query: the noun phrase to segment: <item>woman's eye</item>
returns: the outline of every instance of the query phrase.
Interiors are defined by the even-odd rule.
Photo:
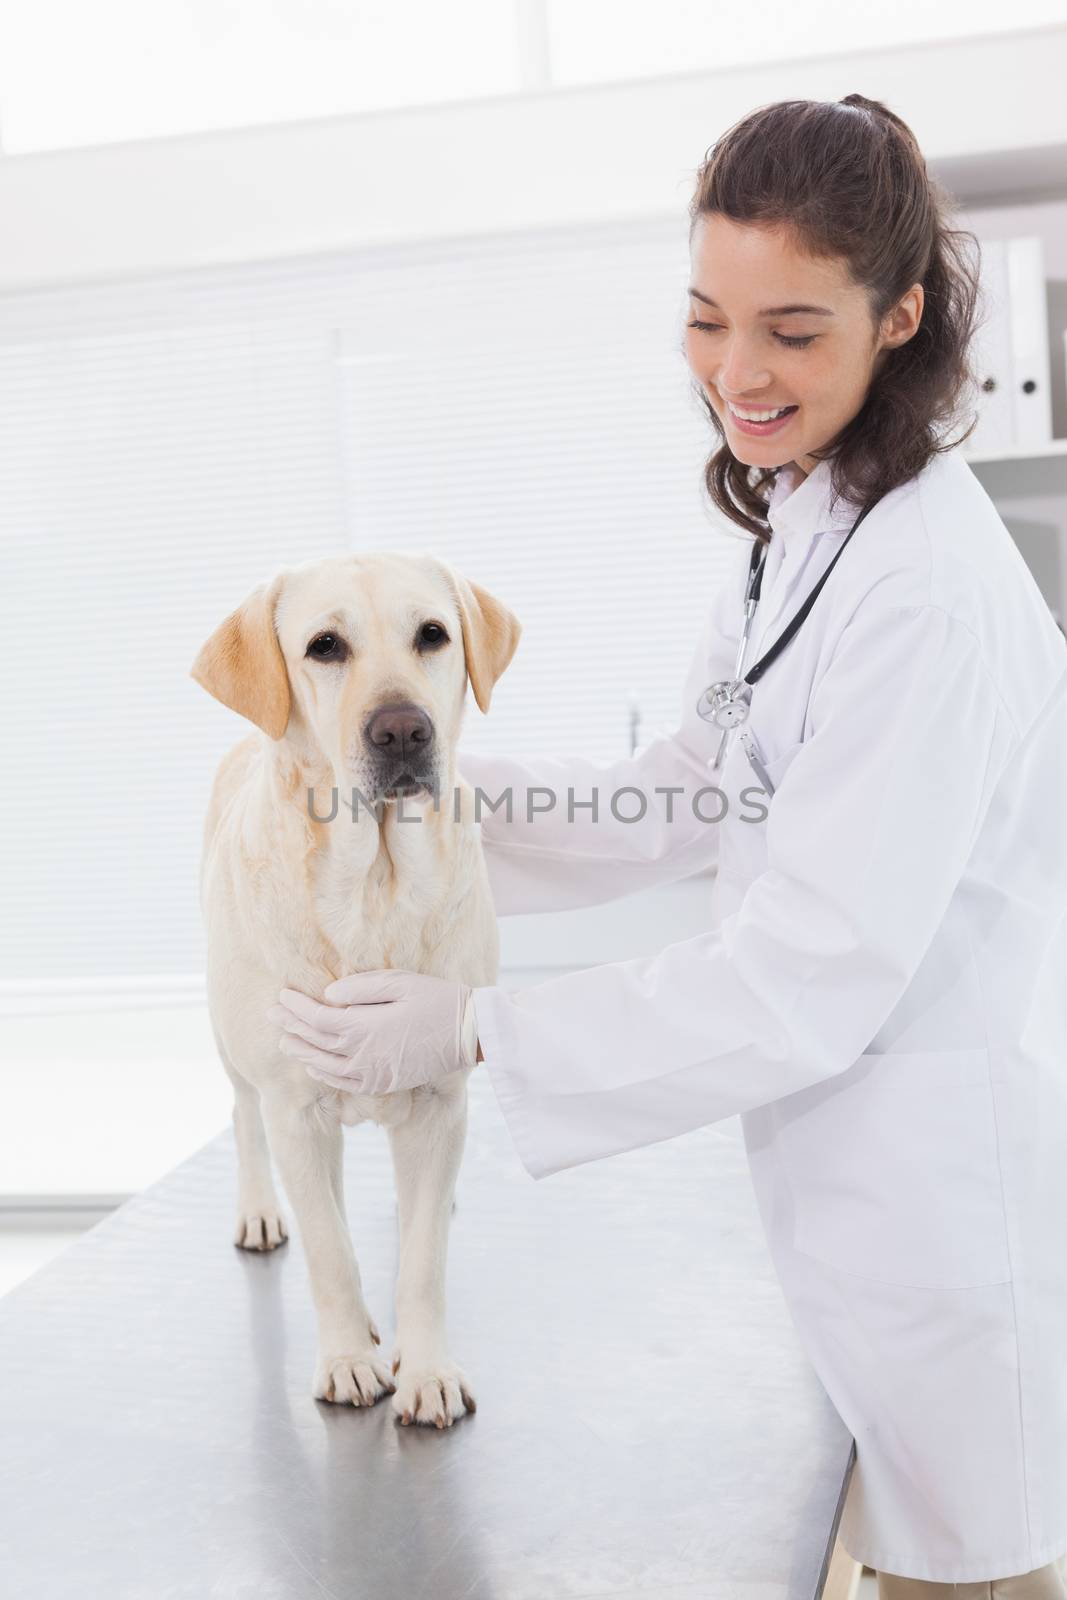
[[[806,336],[800,337],[788,336],[775,333],[774,337],[783,345],[793,348],[804,348],[810,345],[818,336]],[[687,323],[687,327],[706,332],[721,331],[719,325],[693,319]]]
[[[427,622],[420,628],[417,639],[417,647],[435,648],[447,643],[449,637],[444,627],[436,622]]]
[[[340,661],[346,659],[348,652],[348,648],[344,641],[336,633],[326,632],[312,639],[307,647],[306,655],[318,660]]]

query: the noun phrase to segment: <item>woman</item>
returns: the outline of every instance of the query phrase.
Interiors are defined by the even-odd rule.
[[[483,843],[500,913],[592,904],[716,864],[713,927],[650,958],[607,964],[511,992],[401,972],[352,975],[331,986],[326,1007],[285,990],[287,1047],[326,1080],[376,1093],[434,1079],[483,1057],[519,1155],[534,1177],[665,1139],[739,1112],[768,1244],[805,1349],[858,1446],[841,1538],[850,1555],[877,1569],[882,1600],[938,1594],[1062,1600],[1057,1560],[1067,1549],[1067,889],[1067,648],[997,512],[946,435],[960,402],[977,295],[972,271],[909,129],[882,105],[852,94],[840,103],[784,102],[756,111],[726,133],[704,161],[693,203],[687,357],[720,442],[705,473],[713,503],[751,536],[697,643],[676,731],[623,762],[462,756],[462,774],[493,798],[510,786],[514,808],[483,814]],[[525,790],[548,787],[560,803],[527,816]],[[758,593],[743,670],[735,658]]]

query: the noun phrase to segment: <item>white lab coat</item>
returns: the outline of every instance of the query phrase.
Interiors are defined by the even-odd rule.
[[[857,1463],[840,1537],[852,1556],[879,1570],[937,1582],[981,1581],[1028,1571],[1067,1552],[1067,644],[1002,521],[961,455],[951,451],[885,498],[861,523],[798,635],[753,691],[751,719],[776,792],[767,800],[736,737],[719,783],[730,805],[721,823],[698,821],[690,799],[717,778],[706,769],[720,736],[694,712],[702,688],[733,673],[750,541],[739,537],[736,571],[712,605],[685,684],[679,727],[631,758],[606,766],[570,757],[515,760],[461,751],[459,772],[493,796],[513,787],[513,821],[483,812],[482,838],[498,912],[546,911],[605,900],[715,864],[707,931],[646,958],[610,963],[513,991],[491,984],[473,990],[479,1035],[491,1082],[523,1164],[534,1177],[653,1143],[738,1113],[769,1249],[805,1351],[857,1443]],[[857,508],[828,509],[828,466],[803,477],[791,466],[780,471],[769,516],[773,532],[748,664],[778,636],[839,548]],[[621,824],[607,810],[612,791],[630,783],[649,796],[643,821]],[[524,821],[527,784],[560,792],[555,811]],[[567,821],[566,787],[580,800],[599,788],[599,820],[580,809]],[[680,786],[671,823],[655,787]]]

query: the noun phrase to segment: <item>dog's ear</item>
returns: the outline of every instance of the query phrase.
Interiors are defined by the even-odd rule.
[[[257,725],[274,740],[282,739],[290,716],[290,689],[287,669],[275,629],[274,607],[285,574],[280,574],[269,583],[259,585],[245,601],[223,621],[200,649],[189,674],[219,701]]]
[[[488,714],[492,688],[508,666],[516,650],[521,632],[521,624],[507,607],[482,587],[466,579],[442,562],[454,589],[460,615],[467,671],[478,708]]]

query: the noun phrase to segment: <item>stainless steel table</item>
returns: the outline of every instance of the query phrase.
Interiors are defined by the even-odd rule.
[[[96,1227],[0,1302],[0,1590],[10,1600],[677,1600],[813,1600],[820,1590],[851,1466],[851,1439],[803,1356],[765,1250],[736,1120],[534,1183],[518,1162],[485,1075],[476,1073],[448,1265],[452,1350],[472,1378],[480,1409],[445,1431],[399,1426],[386,1399],[368,1412],[311,1399],[315,1328],[298,1238],[271,1255],[244,1254],[232,1245],[235,1155],[229,1130]],[[370,1125],[347,1132],[346,1200],[369,1305],[390,1351],[396,1215],[386,1134]]]

